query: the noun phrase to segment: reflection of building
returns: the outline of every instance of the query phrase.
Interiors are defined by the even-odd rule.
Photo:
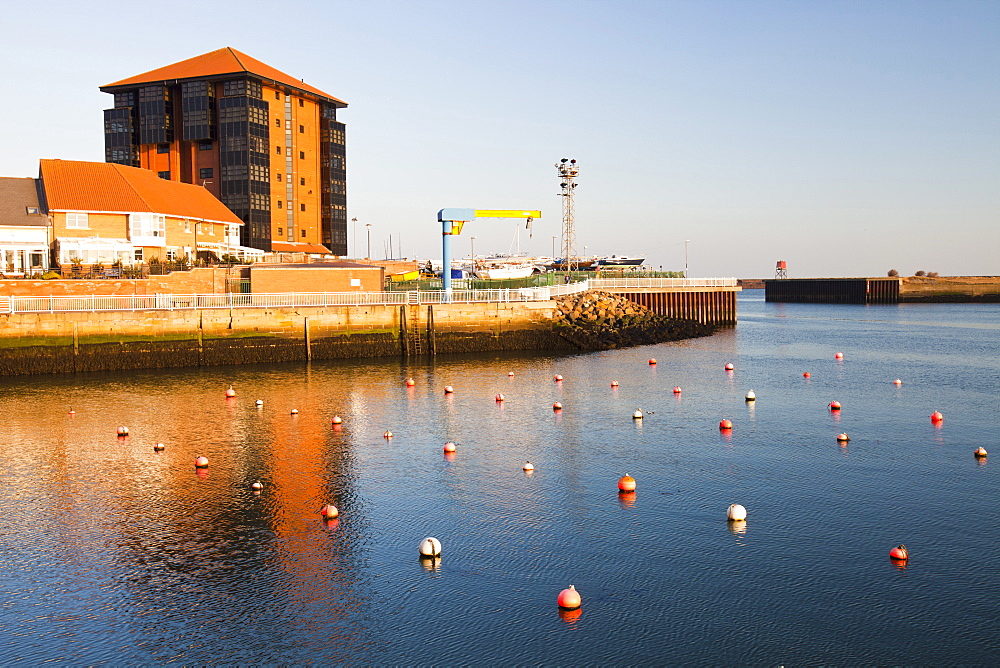
[[[39,273],[47,269],[49,256],[48,219],[40,205],[36,180],[31,178],[0,178],[0,275],[17,275],[25,273]]]
[[[336,118],[336,109],[348,106],[343,101],[231,48],[224,48],[102,86],[101,90],[114,95],[114,108],[105,110],[106,161],[150,169],[164,179],[203,185],[246,223],[241,232],[243,245],[272,251],[272,241],[288,244],[322,244],[336,255],[347,255],[345,128]]]
[[[238,253],[240,220],[204,188],[193,185],[164,181],[148,170],[107,163],[55,160],[40,160],[40,187],[43,210],[50,215],[56,262],[67,265],[76,261],[83,264],[148,261],[155,258],[163,261],[187,256],[193,259],[195,250],[212,251],[219,255]]]

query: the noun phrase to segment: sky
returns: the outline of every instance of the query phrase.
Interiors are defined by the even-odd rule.
[[[456,254],[520,251],[548,256],[561,230],[561,197],[555,163],[563,157],[577,159],[581,170],[575,197],[577,249],[583,255],[641,255],[654,267],[682,271],[686,253],[691,277],[772,277],[778,260],[787,261],[789,277],[883,275],[894,267],[904,276],[922,270],[948,275],[1000,275],[1000,3],[996,0],[603,0],[357,0],[134,3],[53,1],[15,4],[5,9],[5,36],[0,45],[8,98],[0,108],[0,176],[37,176],[39,158],[103,161],[103,111],[114,103],[98,86],[229,45],[349,103],[337,116],[347,125],[349,225],[350,254],[365,256],[369,229],[373,257],[396,256],[440,258],[441,237],[435,213],[445,207],[542,210],[529,235],[522,222],[489,218],[470,222],[455,242]]]

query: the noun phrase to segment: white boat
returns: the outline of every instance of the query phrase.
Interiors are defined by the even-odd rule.
[[[510,279],[525,278],[531,276],[535,271],[535,267],[533,263],[527,262],[492,262],[488,261],[480,261],[476,263],[475,273],[480,279],[489,280]]]

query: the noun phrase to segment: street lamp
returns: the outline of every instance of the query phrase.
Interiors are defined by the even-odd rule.
[[[367,232],[367,255],[366,259],[370,260],[371,258],[370,232],[371,224],[366,224]]]
[[[356,229],[358,220],[355,216],[352,220],[353,225],[352,234],[352,257],[357,258],[356,246],[357,240],[357,231]]]
[[[552,255],[553,260],[557,259],[556,256],[555,246],[557,237],[558,236],[554,235],[552,237],[552,252],[551,257]]]
[[[688,245],[691,240],[685,240],[685,265],[684,278],[686,279],[689,277],[688,272]]]
[[[474,270],[475,266],[474,240],[476,240],[476,236],[470,236],[470,251],[472,260],[473,268]]]

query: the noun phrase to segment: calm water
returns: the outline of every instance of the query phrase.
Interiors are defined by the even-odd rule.
[[[759,290],[742,294],[738,328],[705,339],[596,354],[443,357],[432,364],[372,361],[4,379],[0,400],[5,429],[0,441],[0,655],[3,664],[71,663],[620,664],[995,664],[1000,662],[1000,449],[995,426],[1000,389],[1000,305],[833,306],[765,303]],[[437,564],[420,563],[416,545],[429,534],[441,539],[445,553]],[[559,612],[554,599],[571,582],[584,596],[579,612]],[[639,483],[633,500],[618,498],[615,480],[627,472]],[[726,523],[726,507],[736,501],[750,512],[744,527]],[[904,569],[889,561],[888,550],[903,541],[912,554]],[[342,509],[340,519],[326,524],[317,512],[328,501]],[[212,466],[200,476],[192,465],[195,455],[209,456]],[[716,428],[722,417],[735,422],[731,437]],[[447,440],[459,443],[453,459],[441,453]],[[972,457],[978,445],[992,452],[985,462]],[[114,436],[118,424],[131,427],[127,441]],[[939,428],[927,418],[936,409],[946,416]],[[826,410],[832,399],[844,404],[840,416]],[[649,413],[639,424],[629,417],[637,407]],[[852,436],[847,448],[834,441],[840,431]],[[520,471],[525,459],[537,466],[533,476]],[[759,398],[753,406],[742,399],[751,387]],[[258,497],[248,487],[258,479],[266,486]],[[339,432],[329,422],[336,413],[345,419]],[[223,398],[230,383],[239,396]]]

